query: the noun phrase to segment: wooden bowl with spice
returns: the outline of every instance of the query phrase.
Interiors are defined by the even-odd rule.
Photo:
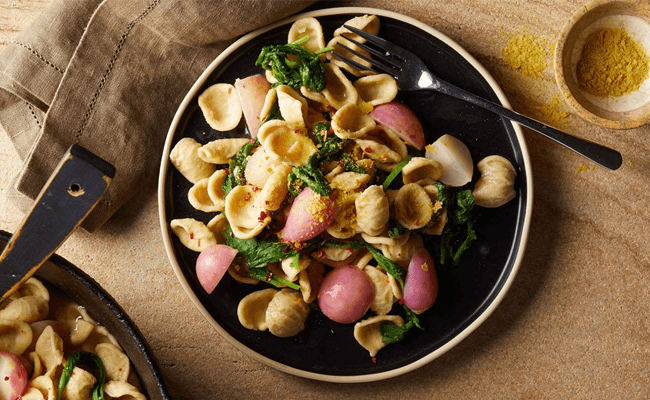
[[[563,29],[555,50],[555,61],[556,79],[565,99],[581,117],[588,121],[607,128],[622,129],[635,128],[650,122],[650,3],[646,0],[597,0],[587,4],[576,13]]]

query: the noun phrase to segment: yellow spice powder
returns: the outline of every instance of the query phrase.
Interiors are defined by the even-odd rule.
[[[526,32],[524,32],[516,36],[511,37],[502,51],[504,57],[509,66],[513,69],[520,70],[525,77],[539,78],[543,70],[547,67],[548,51],[548,45],[546,41]]]
[[[648,76],[649,66],[649,59],[642,46],[629,36],[625,30],[620,28],[604,28],[590,34],[586,40],[577,66],[576,75],[579,87],[586,92],[599,97],[619,97],[637,90]]]

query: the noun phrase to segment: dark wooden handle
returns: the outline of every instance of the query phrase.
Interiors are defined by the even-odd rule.
[[[36,199],[32,208],[11,238],[0,256],[0,292],[3,300],[13,293],[22,283],[31,277],[42,264],[52,255],[93,209],[105,192],[116,172],[113,166],[80,146],[74,144],[68,150]]]

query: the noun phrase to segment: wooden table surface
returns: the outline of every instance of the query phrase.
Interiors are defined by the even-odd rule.
[[[618,149],[624,155],[624,165],[614,172],[601,168],[526,129],[525,136],[531,156],[535,189],[531,229],[524,259],[511,290],[491,317],[458,346],[419,370],[382,382],[343,385],[308,380],[281,373],[247,357],[228,343],[208,324],[187,297],[173,273],[163,248],[157,214],[156,182],[148,182],[146,193],[127,204],[104,228],[93,234],[78,230],[57,252],[93,276],[125,309],[144,334],[159,361],[172,392],[177,399],[214,399],[292,398],[313,399],[362,398],[393,399],[405,396],[410,398],[515,399],[650,399],[650,209],[647,205],[650,173],[650,125],[630,130],[610,130],[591,125],[576,116],[560,98],[553,71],[553,46],[566,21],[585,3],[581,0],[413,0],[391,1],[343,1],[340,5],[358,5],[389,9],[414,17],[451,37],[478,59],[502,86],[514,109],[546,122],[553,123],[572,134]],[[51,0],[0,0],[0,49],[46,10]],[[20,171],[21,162],[3,131],[0,138],[0,230],[14,231],[23,217],[4,197],[12,177]],[[545,48],[541,74],[531,77],[508,63],[503,52],[510,39],[524,36]]]

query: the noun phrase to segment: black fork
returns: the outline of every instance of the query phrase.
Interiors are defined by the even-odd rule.
[[[618,169],[622,164],[622,155],[617,151],[599,144],[575,137],[492,102],[462,89],[439,78],[432,73],[421,59],[409,51],[379,37],[350,26],[343,26],[373,45],[373,47],[345,35],[340,35],[355,45],[371,54],[372,58],[368,57],[353,49],[338,42],[340,46],[356,56],[370,63],[373,67],[372,69],[336,52],[332,53],[339,59],[360,71],[382,72],[391,75],[396,81],[400,89],[406,91],[437,91],[473,104],[516,122],[533,130],[602,166],[612,170]]]

